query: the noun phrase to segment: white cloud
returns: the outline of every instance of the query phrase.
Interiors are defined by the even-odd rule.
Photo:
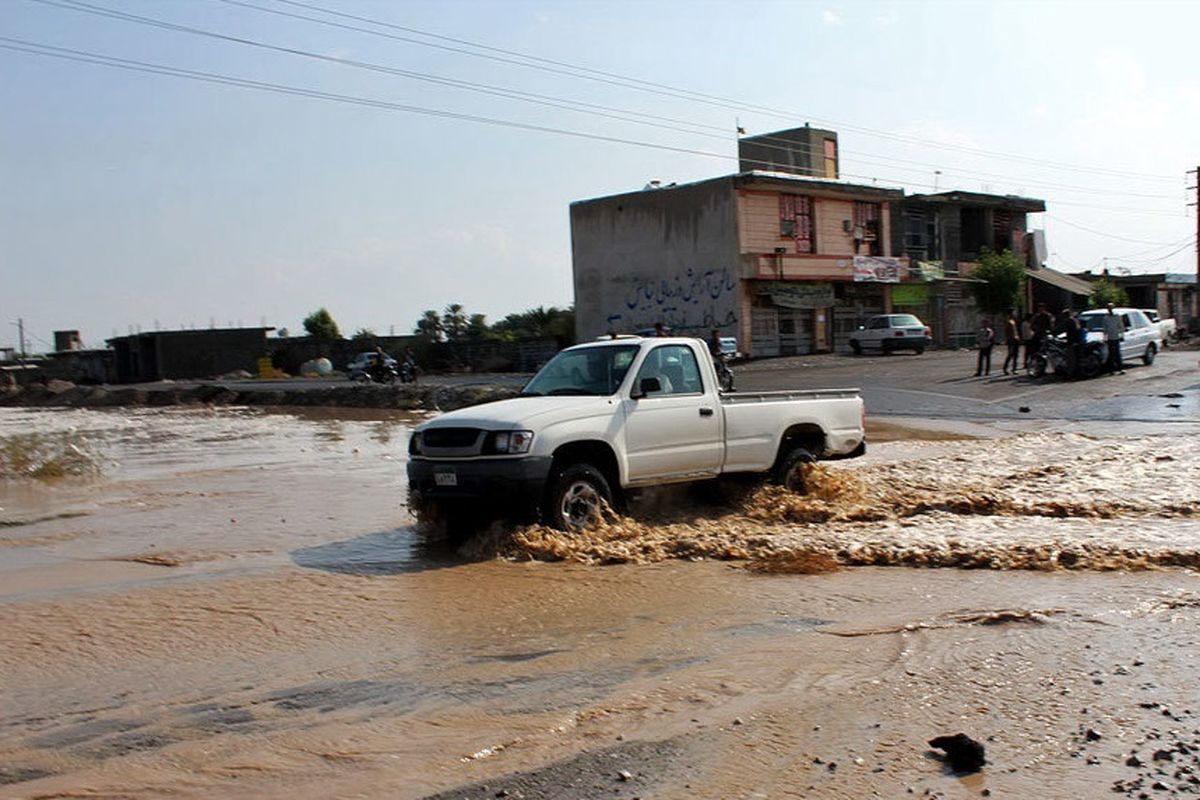
[[[894,25],[900,20],[894,11],[889,11],[884,14],[878,15],[873,18],[873,21],[876,26],[883,27],[889,27]]]
[[[836,12],[830,9],[826,9],[822,14],[822,21],[827,25],[835,26],[842,24],[842,17]]]

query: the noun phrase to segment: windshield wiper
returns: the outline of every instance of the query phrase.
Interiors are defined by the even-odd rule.
[[[522,390],[518,396],[525,397],[542,396],[542,392]]]
[[[583,396],[595,394],[593,392],[576,387],[559,387],[548,392],[548,395],[552,396],[561,395],[581,395]]]

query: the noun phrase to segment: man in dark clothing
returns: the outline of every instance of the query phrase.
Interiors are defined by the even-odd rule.
[[[1036,354],[1040,352],[1045,339],[1052,327],[1053,321],[1051,316],[1047,309],[1046,305],[1043,303],[1038,305],[1037,311],[1034,315],[1032,321],[1033,336],[1030,349],[1030,355]]]
[[[1006,313],[1006,318],[1003,331],[1007,351],[1003,366],[1003,373],[1008,375],[1010,362],[1013,375],[1017,373],[1020,342],[1020,337],[1014,309],[1010,308]]]
[[[1072,377],[1076,376],[1079,359],[1079,327],[1077,319],[1071,314],[1069,310],[1064,308],[1060,311],[1056,320],[1054,332],[1056,336],[1061,335],[1064,339],[1068,374]]]

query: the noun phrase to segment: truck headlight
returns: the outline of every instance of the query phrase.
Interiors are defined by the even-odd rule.
[[[421,453],[421,433],[413,433],[410,438],[408,451],[410,455],[417,455]]]
[[[533,438],[533,432],[526,430],[516,430],[514,431],[503,431],[494,433],[492,440],[492,452],[499,454],[521,454],[529,451]]]

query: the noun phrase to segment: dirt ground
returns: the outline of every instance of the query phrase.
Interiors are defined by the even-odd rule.
[[[0,440],[65,466],[52,478],[12,474],[0,481],[0,797],[756,798],[1185,796],[1200,793],[1200,676],[1191,664],[1200,632],[1200,453],[1188,435],[1103,436],[1089,430],[979,431],[931,425],[876,425],[868,457],[815,468],[805,498],[757,488],[666,492],[640,499],[634,519],[614,519],[590,536],[568,539],[540,528],[492,529],[456,553],[422,539],[402,505],[404,446],[413,418],[384,412],[286,414],[244,410],[24,411],[0,409]],[[985,744],[988,764],[978,773],[956,775],[927,745],[929,738],[962,731]]]

